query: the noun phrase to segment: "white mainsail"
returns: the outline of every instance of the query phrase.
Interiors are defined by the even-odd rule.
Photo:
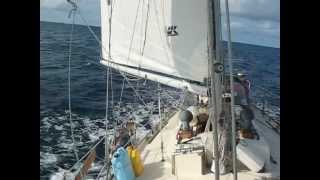
[[[112,67],[122,71],[178,88],[188,88],[188,90],[199,94],[206,94],[206,87],[198,85],[203,83],[208,76],[208,40],[207,36],[208,32],[208,15],[207,0],[125,0],[119,0],[115,1],[109,0],[101,0],[101,24],[102,54],[102,59],[101,63]],[[111,28],[110,26],[109,17],[111,17]],[[168,35],[170,31],[172,36]]]

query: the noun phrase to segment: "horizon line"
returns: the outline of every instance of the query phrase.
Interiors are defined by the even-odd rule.
[[[272,46],[257,44],[251,44],[247,42],[236,41],[232,41],[232,43],[238,43],[248,45],[257,46],[271,48],[280,49],[280,47]],[[44,22],[53,23],[60,24],[71,25],[70,23],[62,22],[51,21],[43,20],[40,19],[40,22]],[[101,26],[97,25],[88,25],[91,27],[101,28]],[[84,26],[85,26],[87,25],[76,23],[75,24],[75,25]],[[226,42],[228,41],[226,40],[221,40]]]

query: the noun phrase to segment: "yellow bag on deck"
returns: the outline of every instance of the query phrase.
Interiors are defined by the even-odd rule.
[[[144,169],[143,162],[142,162],[140,157],[140,153],[137,148],[131,147],[133,146],[128,146],[127,149],[129,157],[131,161],[132,166],[136,177],[140,176],[143,173]]]

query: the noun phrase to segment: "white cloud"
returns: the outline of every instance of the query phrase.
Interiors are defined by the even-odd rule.
[[[280,42],[280,0],[229,0],[229,8],[231,16],[231,27],[233,40],[239,42],[249,43],[270,46],[279,47]],[[47,21],[62,22],[69,23],[70,21],[67,16],[72,6],[65,0],[40,0],[41,4],[41,20]],[[100,0],[76,0],[83,15],[91,25],[100,26]],[[221,0],[222,20],[224,38],[225,36],[226,29],[225,20],[225,0]],[[77,22],[82,23],[82,21],[78,18]]]
[[[232,29],[237,28],[243,28],[245,26],[242,22],[236,21],[234,21],[230,23],[230,25]],[[225,29],[226,27],[226,23],[224,23]]]
[[[280,21],[280,0],[229,0],[229,9],[231,16],[234,16],[246,18],[254,20],[263,20]],[[221,6],[222,12],[224,15],[225,11],[225,0],[221,0]]]
[[[44,1],[41,6],[41,8],[57,10],[58,11],[63,11],[67,12],[71,10],[69,9],[72,9],[72,5],[71,4],[66,1],[68,0],[44,0]],[[78,1],[78,3],[76,3],[80,6],[85,1],[81,0],[83,1]]]
[[[240,17],[232,17],[231,20],[231,25],[232,41],[252,44],[256,44],[265,46],[278,47],[280,46],[280,27],[278,22],[269,20],[260,20],[258,21],[251,19]],[[225,17],[222,17],[222,25],[223,23],[222,31],[223,39],[227,41],[226,26]]]
[[[47,21],[69,23],[71,22],[69,18],[68,19],[68,14],[72,8],[71,4],[70,4],[65,0],[43,0],[40,11],[40,20],[45,21]],[[100,24],[100,5],[99,0],[73,0],[76,1],[80,11],[81,11],[82,16],[88,21],[89,25],[99,26]],[[76,24],[84,24],[84,22],[77,15]]]
[[[62,4],[66,4],[68,2],[65,0],[40,0],[41,4],[41,7],[46,8],[56,8]]]
[[[262,45],[266,46],[279,47],[280,45],[280,0],[229,0],[229,7],[230,15],[232,38],[233,41]],[[226,39],[226,33],[225,10],[225,0],[221,0],[222,22],[223,26],[222,30],[224,39]]]

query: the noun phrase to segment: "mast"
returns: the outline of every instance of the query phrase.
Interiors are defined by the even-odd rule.
[[[231,153],[233,154],[233,169],[235,174],[234,177],[235,180],[237,179],[236,173],[236,169],[235,140],[235,124],[233,114],[233,110],[232,106],[233,100],[233,96],[231,102],[231,103],[222,98],[222,90],[226,90],[226,86],[222,86],[224,73],[224,63],[222,59],[221,32],[221,21],[220,0],[209,0],[209,42],[209,60],[211,63],[210,75],[211,79],[211,86],[210,90],[211,98],[211,114],[210,119],[213,125],[214,152],[215,172],[215,180],[219,180],[220,173],[223,174],[227,173],[231,170],[227,167],[231,163],[229,159],[230,159]],[[231,51],[229,51],[229,59],[231,56]],[[229,131],[232,127],[232,132]],[[229,50],[231,45],[229,43]],[[231,68],[231,74],[232,72],[232,66]],[[232,144],[232,148],[230,147]],[[230,67],[230,60],[229,65]]]
[[[211,67],[209,70],[211,76],[210,95],[211,95],[210,100],[210,105],[209,107],[211,112],[209,117],[211,122],[213,125],[214,150],[215,176],[215,180],[219,180],[219,174],[220,176],[219,167],[219,161],[218,142],[218,138],[217,117],[218,110],[216,102],[215,89],[216,89],[215,85],[216,85],[215,81],[214,68],[214,63],[215,55],[213,50],[215,45],[213,36],[217,34],[214,28],[216,27],[216,22],[214,19],[214,14],[216,6],[213,4],[215,4],[214,0],[209,0],[208,3],[208,9],[209,7],[208,14],[208,41],[209,49],[208,47],[209,55],[209,60]],[[212,105],[214,109],[212,113]]]

